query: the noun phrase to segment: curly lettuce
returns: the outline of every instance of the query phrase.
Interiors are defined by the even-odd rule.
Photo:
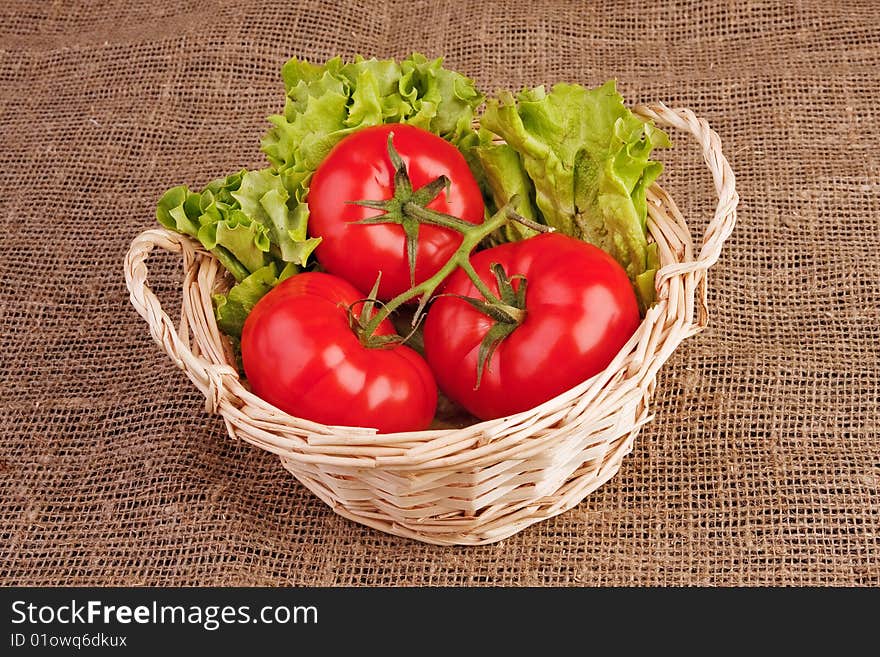
[[[167,191],[158,202],[156,215],[159,224],[197,239],[205,249],[213,253],[238,282],[227,294],[214,295],[215,312],[220,328],[229,335],[240,336],[243,322],[253,305],[280,280],[307,266],[310,255],[319,242],[320,238],[308,238],[306,224],[300,213],[288,206],[288,194],[276,172],[267,169],[256,171],[244,170],[210,183],[200,192],[195,192],[184,186],[177,186]]]
[[[264,169],[238,172],[210,183],[199,193],[181,185],[168,190],[158,202],[156,216],[161,225],[196,239],[219,260],[237,281],[228,293],[213,295],[218,327],[233,338],[240,336],[244,320],[257,301],[283,279],[315,264],[309,258],[321,239],[309,238],[307,197],[310,178],[332,148],[347,135],[363,127],[398,122],[419,126],[453,143],[463,152],[490,205],[500,206],[516,195],[519,214],[601,247],[622,263],[646,306],[653,297],[653,275],[657,265],[656,248],[646,241],[646,190],[661,172],[661,165],[649,159],[652,148],[669,145],[665,134],[626,110],[613,81],[593,90],[570,84],[556,84],[549,93],[542,86],[514,95],[506,92],[488,102],[477,133],[473,128],[477,108],[486,100],[468,77],[442,67],[442,60],[415,54],[401,61],[355,58],[347,63],[338,57],[319,65],[293,57],[281,70],[286,93],[283,113],[268,118],[272,126],[260,143],[270,165]],[[494,237],[496,242],[529,238],[534,231],[513,222]]]
[[[646,225],[647,210],[646,191],[663,169],[660,163],[649,159],[653,148],[670,146],[666,134],[649,123],[645,123],[625,107],[613,80],[599,87],[588,89],[576,84],[556,84],[548,94],[543,86],[513,94],[504,91],[497,99],[490,99],[481,120],[481,143],[474,148],[495,204],[501,206],[516,192],[521,199],[529,199],[521,213],[530,210],[533,218],[564,233],[592,243],[611,254],[626,270],[645,306],[654,299],[653,281],[657,263],[656,250],[648,245]],[[496,136],[503,139],[509,150],[502,150],[490,140]],[[506,234],[505,239],[518,239],[517,235]]]

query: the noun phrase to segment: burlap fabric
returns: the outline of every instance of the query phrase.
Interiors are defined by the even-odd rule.
[[[569,585],[688,584],[749,585],[880,585],[880,269],[877,264],[880,175],[880,23],[875,2],[468,2],[218,3],[151,0],[83,3],[6,2],[0,10],[0,273],[0,359],[0,581],[5,584]],[[183,182],[198,185],[242,166],[263,166],[257,141],[283,100],[278,67],[291,54],[323,60],[337,53],[404,56],[414,49],[447,57],[448,64],[473,76],[484,89],[566,80],[594,84],[616,76],[629,103],[658,100],[696,110],[722,135],[742,196],[739,224],[710,280],[711,328],[683,344],[659,377],[653,422],[644,429],[618,475],[573,510],[490,547],[438,548],[388,536],[341,519],[293,479],[270,454],[227,440],[221,419],[206,414],[202,397],[156,346],[127,300],[121,261],[133,236],[153,223],[154,202],[166,187]],[[663,179],[698,236],[712,207],[711,186],[696,149],[680,135]],[[151,262],[152,282],[171,313],[179,303],[179,261],[159,255]]]

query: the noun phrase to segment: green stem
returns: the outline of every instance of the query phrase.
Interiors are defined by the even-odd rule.
[[[380,215],[365,218],[354,223],[366,225],[377,224],[398,224],[404,229],[411,288],[388,302],[375,316],[368,320],[374,306],[365,304],[362,317],[357,321],[359,338],[365,346],[372,347],[387,345],[389,336],[379,337],[373,335],[380,323],[403,304],[417,297],[422,298],[413,318],[413,327],[417,326],[425,306],[444,279],[458,267],[462,267],[485,300],[485,304],[503,317],[497,321],[517,326],[524,318],[524,310],[501,300],[482,280],[469,261],[470,255],[482,240],[510,221],[516,221],[539,232],[552,230],[519,215],[513,209],[517,201],[516,194],[493,216],[481,224],[472,224],[457,217],[434,210],[427,207],[451,181],[443,174],[417,190],[413,189],[405,163],[393,145],[394,132],[389,132],[387,140],[387,149],[390,160],[395,169],[393,198],[384,200],[366,199],[350,202],[357,205],[383,211]],[[418,285],[414,285],[418,243],[419,229],[422,224],[433,225],[456,231],[462,235],[462,242],[454,254],[435,275]],[[509,295],[505,288],[501,296],[506,300]]]
[[[233,276],[237,282],[241,282],[252,273],[246,268],[225,248],[221,246],[217,246],[209,251],[216,256],[221,263]]]
[[[502,305],[502,301],[494,294],[477,273],[468,258],[461,266],[470,278],[477,289],[488,302],[498,305]]]
[[[403,205],[402,210],[404,214],[418,220],[423,223],[435,225],[452,229],[461,232],[467,231],[473,224],[453,216],[438,212],[426,207],[421,206],[412,201],[408,201]]]
[[[385,304],[363,329],[363,334],[368,343],[380,324],[394,311],[407,302],[421,296],[429,297],[452,272],[459,266],[465,269],[469,276],[480,291],[485,294],[481,286],[488,292],[487,301],[498,301],[497,297],[488,289],[472,267],[469,260],[470,254],[485,237],[515,218],[512,210],[514,198],[490,218],[481,224],[467,224],[467,228],[461,230],[463,237],[462,243],[453,255],[438,272],[428,279],[404,292]]]
[[[513,220],[539,233],[545,233],[555,231],[552,227],[536,222],[521,215],[514,212]]]

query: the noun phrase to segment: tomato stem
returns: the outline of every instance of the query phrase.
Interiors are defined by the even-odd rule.
[[[487,301],[495,305],[502,305],[502,301],[494,294],[477,273],[470,262],[469,257],[461,265],[462,268],[471,280],[477,289]]]
[[[406,240],[406,251],[411,285],[415,285],[415,273],[419,231],[421,224],[429,224],[447,228],[462,232],[472,225],[459,218],[427,208],[444,189],[448,191],[451,181],[446,175],[441,175],[418,189],[413,188],[405,162],[395,148],[393,142],[394,132],[389,132],[387,140],[387,152],[395,171],[393,181],[394,190],[391,198],[382,200],[368,199],[348,201],[352,204],[382,211],[382,214],[365,218],[354,223],[366,225],[375,224],[396,224],[402,226]]]
[[[365,346],[372,347],[387,346],[387,335],[380,338],[374,335],[379,325],[403,304],[418,297],[422,297],[412,320],[412,327],[418,326],[428,301],[442,282],[459,266],[463,269],[485,300],[485,306],[494,313],[496,321],[517,326],[522,322],[525,312],[522,305],[518,306],[504,296],[509,296],[505,290],[500,298],[488,287],[474,269],[469,260],[472,251],[488,236],[510,221],[516,221],[538,232],[547,232],[553,229],[528,219],[515,212],[516,196],[491,217],[481,224],[474,224],[427,207],[445,187],[447,191],[451,181],[443,174],[417,190],[413,189],[405,163],[393,145],[394,132],[389,132],[387,142],[387,151],[395,170],[393,195],[391,199],[351,201],[352,204],[383,211],[381,215],[365,218],[355,223],[362,224],[398,224],[403,228],[406,239],[406,251],[412,288],[383,305],[378,313],[370,319],[364,314],[358,323],[360,339]],[[454,230],[462,235],[462,241],[455,253],[436,274],[416,286],[415,276],[418,236],[421,224],[427,224]],[[372,313],[372,303],[368,312]]]
[[[420,205],[412,201],[408,201],[402,205],[402,211],[404,215],[416,220],[420,223],[429,224],[452,229],[462,233],[474,225],[464,221],[454,216],[438,212],[429,208]]]
[[[473,268],[469,260],[471,253],[484,238],[510,221],[519,216],[513,209],[517,200],[515,196],[494,215],[481,224],[467,224],[467,228],[461,230],[463,239],[457,250],[437,273],[394,298],[382,306],[381,310],[363,327],[363,343],[368,346],[377,346],[373,341],[373,334],[380,324],[398,308],[412,299],[422,297],[413,319],[413,326],[418,324],[425,306],[432,295],[444,280],[458,267],[462,267],[488,302],[498,305],[505,305],[485,284]]]
[[[483,375],[497,347],[522,324],[526,315],[526,299],[527,279],[521,275],[509,276],[500,263],[490,263],[490,269],[496,280],[501,300],[497,303],[466,296],[459,296],[459,298],[494,320],[494,324],[485,335],[478,350],[477,373],[474,390],[479,388]],[[513,281],[518,279],[520,283],[516,290],[513,285]]]

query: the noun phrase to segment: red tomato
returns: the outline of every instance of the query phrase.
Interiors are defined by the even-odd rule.
[[[402,345],[385,348],[366,348],[349,326],[345,307],[364,297],[353,286],[338,277],[322,273],[302,273],[283,281],[256,304],[244,324],[241,343],[243,367],[253,392],[278,408],[298,417],[326,424],[377,428],[381,433],[426,429],[434,416],[437,399],[436,385],[427,364],[414,350]],[[384,336],[395,331],[387,319],[375,333]]]
[[[379,215],[382,211],[346,203],[355,200],[388,200],[394,195],[394,169],[388,153],[387,142],[389,133],[394,132],[393,143],[407,167],[414,191],[444,174],[452,181],[448,190],[443,190],[425,207],[474,223],[481,223],[484,216],[484,205],[480,190],[462,155],[455,146],[430,132],[404,124],[386,124],[356,131],[339,142],[321,163],[311,180],[307,199],[310,212],[309,235],[323,238],[316,251],[316,257],[326,271],[343,277],[364,292],[371,290],[380,271],[382,275],[378,296],[382,300],[393,298],[411,287],[404,228],[397,224],[352,225],[351,222]],[[461,235],[454,230],[422,224],[419,228],[415,276],[416,284],[428,278],[443,266],[461,243]]]
[[[603,370],[640,325],[640,319],[636,297],[625,272],[611,256],[596,247],[560,234],[551,233],[477,252],[470,260],[477,272],[496,295],[498,286],[489,264],[500,263],[509,276],[524,275],[527,280],[524,321],[498,346],[483,372],[479,388],[475,390],[478,353],[482,339],[493,324],[493,320],[463,300],[447,296],[438,298],[429,310],[424,329],[425,354],[441,390],[480,419],[492,419],[523,411],[553,398]],[[447,279],[443,293],[483,298],[461,268]],[[520,281],[514,281],[514,288],[519,290]]]

